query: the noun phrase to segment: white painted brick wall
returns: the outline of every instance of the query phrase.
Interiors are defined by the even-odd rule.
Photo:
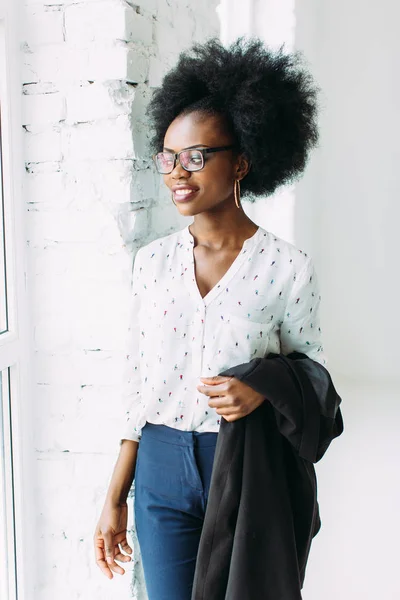
[[[145,81],[148,73],[149,59],[144,48],[132,49],[123,42],[116,41],[116,45],[95,43],[85,48],[79,48],[70,44],[52,44],[38,48],[34,51],[26,49],[23,76],[24,82],[41,82],[50,81],[55,82],[61,87],[78,83],[87,80],[105,81],[110,80],[125,80],[134,83]]]
[[[65,120],[66,114],[66,104],[64,95],[56,91],[56,93],[52,93],[36,95],[37,94],[24,95],[22,101],[23,117],[23,125],[27,125],[46,126],[47,124],[58,123],[63,120]]]
[[[62,11],[44,10],[37,5],[30,8],[26,12],[26,31],[25,42],[31,47],[39,45],[44,46],[50,44],[56,44],[61,43],[65,40],[64,29],[64,15]]]
[[[34,335],[34,404],[36,417],[34,434],[36,458],[35,489],[31,490],[36,506],[36,588],[27,600],[122,600],[146,598],[140,564],[126,566],[127,575],[108,581],[95,565],[92,538],[116,457],[126,407],[123,398],[125,330],[127,326],[132,262],[137,247],[178,227],[176,207],[171,203],[151,165],[148,147],[148,130],[143,113],[153,87],[157,86],[168,67],[174,64],[179,50],[218,33],[217,0],[194,1],[178,0],[25,0],[25,35],[23,47],[23,124],[25,131],[26,178],[24,184],[28,221],[28,252],[32,323]],[[140,557],[135,537],[136,564]],[[133,530],[133,515],[131,510],[129,527]]]

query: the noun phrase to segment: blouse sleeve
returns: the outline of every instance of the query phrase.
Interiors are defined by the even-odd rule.
[[[281,325],[280,337],[281,341],[281,352],[286,355],[293,351],[302,352],[312,359],[326,367],[328,361],[321,341],[320,310],[321,298],[318,279],[312,259],[309,256],[297,277],[290,291],[283,321]]]
[[[141,258],[141,249],[139,249],[136,254],[134,261],[131,294],[129,309],[129,318],[125,348],[125,357],[123,391],[123,397],[126,404],[129,408],[127,418],[120,441],[120,445],[123,439],[138,441],[140,440],[141,431],[140,420],[142,409],[140,362],[140,345],[139,347],[140,333],[139,314],[141,294],[140,293],[144,283],[143,279],[144,275]]]

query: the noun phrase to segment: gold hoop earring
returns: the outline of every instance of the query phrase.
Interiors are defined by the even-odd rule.
[[[239,208],[241,207],[240,204],[240,184],[239,180],[235,180],[234,187],[234,194],[236,206]]]

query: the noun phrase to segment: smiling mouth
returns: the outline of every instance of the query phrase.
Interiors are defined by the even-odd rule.
[[[197,193],[198,190],[191,189],[187,188],[183,188],[179,190],[175,190],[173,193],[174,195],[174,199],[178,201],[183,201],[187,200]]]

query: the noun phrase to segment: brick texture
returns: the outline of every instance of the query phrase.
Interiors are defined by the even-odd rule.
[[[179,221],[175,207],[160,186],[160,179],[151,165],[144,109],[152,91],[181,50],[193,43],[218,34],[217,1],[191,2],[187,0],[25,0],[25,38],[22,47],[24,62],[22,88],[26,170],[24,188],[28,218],[29,287],[31,296],[34,339],[34,379],[36,486],[32,493],[36,502],[37,578],[32,600],[117,600],[147,599],[131,510],[129,526],[135,548],[135,561],[127,566],[125,576],[107,580],[95,564],[92,538],[119,447],[119,437],[127,407],[122,399],[125,361],[124,353],[133,260],[138,247],[177,228]]]

